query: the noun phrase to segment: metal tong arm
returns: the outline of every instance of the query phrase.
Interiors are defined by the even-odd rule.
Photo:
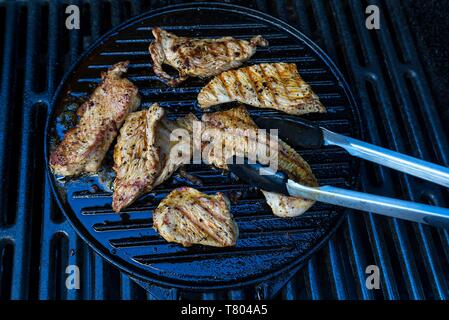
[[[377,213],[383,215],[431,225],[438,227],[442,227],[449,228],[449,209],[418,203],[375,195],[334,187],[330,186],[314,187],[310,187],[299,184],[291,180],[287,180],[287,188],[290,195],[297,196],[344,207],[363,211]]]
[[[388,167],[441,185],[449,188],[449,168],[438,165],[416,158],[396,152],[377,146],[352,138],[332,132],[326,129],[322,128],[324,141],[324,145],[335,145],[343,148],[352,155]]]

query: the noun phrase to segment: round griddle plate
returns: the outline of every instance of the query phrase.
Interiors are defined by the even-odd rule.
[[[163,184],[118,215],[111,210],[112,161],[110,152],[99,174],[68,179],[57,178],[48,170],[57,201],[65,214],[82,238],[106,259],[138,280],[165,286],[188,289],[218,289],[257,284],[294,271],[324,243],[343,219],[343,209],[319,203],[301,217],[285,219],[274,216],[260,192],[253,187],[237,181],[228,174],[205,165],[188,165],[186,171],[202,180],[204,185],[199,190],[208,193],[223,192],[233,200],[232,211],[240,228],[240,237],[235,248],[215,248],[199,246],[187,248],[163,240],[152,227],[152,212],[162,198],[173,189],[191,183],[176,174]],[[130,60],[128,78],[138,86],[142,99],[141,108],[147,108],[156,101],[167,110],[171,119],[191,112],[201,117],[195,97],[207,80],[190,79],[177,88],[168,87],[159,82],[152,71],[148,45],[152,39],[151,28],[157,26],[183,36],[208,37],[231,36],[246,39],[261,33],[270,43],[269,48],[260,48],[247,65],[265,62],[283,62],[296,63],[303,78],[310,83],[328,110],[327,114],[306,116],[306,118],[334,131],[357,137],[360,126],[353,98],[342,76],[327,56],[313,43],[298,31],[279,20],[260,12],[232,5],[204,4],[178,5],[152,11],[124,23],[101,38],[83,55],[64,79],[56,93],[47,125],[46,146],[46,164],[51,150],[67,129],[77,121],[74,112],[82,99],[88,96],[100,81],[100,74],[119,61]],[[357,162],[340,149],[326,147],[321,150],[298,150],[311,166],[320,183],[355,188],[359,174]],[[248,108],[252,115],[265,114],[284,115],[276,111]]]

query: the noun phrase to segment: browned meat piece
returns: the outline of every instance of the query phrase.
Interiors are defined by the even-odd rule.
[[[156,138],[156,129],[160,121],[164,115],[164,110],[155,103],[147,110],[131,113],[126,119],[119,136],[114,151],[114,169],[116,172],[116,177],[114,183],[114,190],[112,206],[114,211],[118,212],[131,203],[146,190],[148,186],[152,186],[157,176],[159,169],[159,151],[155,144]]]
[[[207,108],[219,104],[236,101],[260,108],[267,108],[279,110],[289,114],[298,115],[314,112],[326,113],[326,110],[319,100],[318,96],[313,92],[311,88],[300,76],[297,69],[296,64],[278,63],[261,64],[224,72],[212,79],[201,91],[198,96],[199,105],[203,108]]]
[[[171,86],[175,86],[186,80],[189,77],[208,77],[216,75],[224,71],[241,66],[246,61],[255,53],[257,46],[267,46],[268,42],[260,36],[255,36],[249,41],[235,39],[231,37],[224,37],[216,39],[203,39],[180,37],[159,28],[153,28],[152,33],[156,39],[150,44],[149,49],[153,62],[153,69],[155,73],[163,81]],[[173,77],[166,73],[162,68],[162,64],[167,64],[178,70],[179,74],[178,78]]]
[[[182,131],[188,135],[189,143],[191,140],[193,121],[198,119],[191,114],[173,121],[164,118],[164,110],[155,103],[149,109],[130,114],[121,130],[114,152],[114,169],[117,173],[115,181],[112,208],[117,212],[128,206],[142,194],[150,191],[170,177],[180,166],[189,162],[192,155],[191,144],[184,145],[171,136],[178,129],[186,129]],[[177,153],[181,150],[185,153]]]
[[[240,106],[226,111],[204,114],[202,120],[205,126],[203,136],[206,140],[210,140],[209,144],[203,144],[203,159],[206,158],[208,162],[220,168],[227,169],[226,159],[228,159],[237,153],[244,155],[248,155],[248,146],[251,145],[248,136],[236,134],[236,129],[243,130],[257,130],[258,128],[251,118],[245,108]],[[278,154],[278,169],[286,173],[290,179],[309,186],[318,186],[317,181],[309,166],[300,155],[284,142],[279,139],[277,148]],[[314,203],[314,201],[300,198],[287,196],[271,192],[263,191],[263,193],[274,214],[281,217],[291,217],[300,215],[310,208]],[[210,144],[222,142],[218,139],[226,140],[226,144],[232,147],[225,148],[222,153],[217,155],[213,152],[215,148],[210,148]]]
[[[170,242],[176,242],[188,247],[194,244],[199,244],[217,247],[235,246],[238,236],[238,228],[232,217],[229,207],[229,201],[223,194],[219,193],[213,196],[209,196],[195,189],[187,187],[183,187],[172,191],[159,205],[153,213],[153,223],[154,227],[164,239]]]
[[[50,166],[55,174],[66,176],[70,176],[83,173],[96,172],[99,168],[106,153],[128,114],[136,109],[140,103],[140,99],[137,87],[127,79],[121,77],[127,70],[128,62],[121,62],[116,64],[106,73],[102,74],[102,82],[94,91],[88,100],[79,107],[78,113],[81,117],[77,125],[66,133],[64,139],[50,155]]]

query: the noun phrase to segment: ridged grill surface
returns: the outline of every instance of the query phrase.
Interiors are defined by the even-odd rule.
[[[109,158],[98,175],[55,181],[65,211],[84,237],[109,259],[144,280],[156,280],[164,284],[189,288],[213,289],[232,286],[241,287],[250,283],[260,284],[274,273],[290,271],[321,244],[341,218],[342,210],[328,205],[318,204],[303,216],[292,219],[281,219],[272,214],[260,192],[252,186],[237,181],[227,173],[204,165],[187,165],[185,171],[201,179],[204,185],[195,188],[209,194],[219,191],[234,199],[231,210],[239,227],[240,233],[236,247],[223,249],[198,246],[187,248],[164,241],[152,227],[151,214],[160,200],[176,187],[190,183],[176,175],[118,215],[111,210],[110,173],[112,164]],[[175,88],[164,86],[152,72],[148,45],[153,40],[150,27],[157,26],[183,36],[211,37],[230,36],[247,39],[259,33],[269,41],[269,47],[259,49],[248,64],[279,62],[296,63],[304,80],[310,83],[328,110],[328,114],[309,116],[316,123],[335,131],[351,135],[359,130],[353,103],[342,78],[302,36],[271,22],[258,18],[256,13],[218,6],[202,5],[200,10],[194,7],[180,7],[158,13],[151,13],[118,29],[102,39],[69,75],[55,102],[55,116],[50,119],[49,145],[62,138],[67,125],[63,120],[73,113],[75,101],[88,95],[101,79],[99,74],[122,59],[130,59],[128,78],[138,86],[142,99],[142,109],[157,102],[167,110],[171,119],[192,112],[200,118],[202,113],[195,98],[207,80],[192,79]],[[320,150],[298,150],[310,164],[320,183],[353,187],[357,174],[357,167],[348,155],[335,148],[324,148]],[[283,114],[272,110],[249,109],[251,114]]]

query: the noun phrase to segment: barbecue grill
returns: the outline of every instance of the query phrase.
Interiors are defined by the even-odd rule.
[[[355,104],[343,78],[330,61],[314,44],[282,23],[250,10],[218,4],[200,5],[228,12],[221,14],[227,25],[224,30],[213,15],[203,15],[201,21],[186,23],[174,11],[172,18],[156,19],[163,10],[139,1],[107,1],[77,2],[82,9],[81,29],[70,31],[60,27],[64,22],[64,2],[33,1],[0,3],[0,33],[3,38],[0,91],[4,116],[1,121],[0,165],[2,221],[0,227],[0,298],[80,299],[203,298],[319,298],[448,298],[447,231],[371,215],[367,216],[352,212],[345,217],[339,209],[321,204],[289,226],[271,215],[268,208],[258,201],[257,192],[241,185],[236,186],[231,177],[203,166],[190,166],[189,171],[205,180],[205,191],[244,191],[234,213],[251,240],[259,228],[281,230],[267,235],[271,241],[287,234],[296,245],[290,256],[274,250],[281,257],[256,274],[247,274],[257,269],[243,268],[234,281],[235,274],[217,274],[219,278],[197,281],[204,271],[185,267],[193,261],[234,258],[237,252],[227,251],[224,257],[212,249],[197,248],[187,252],[178,248],[175,255],[167,255],[168,245],[160,241],[151,230],[151,203],[185,182],[175,177],[128,210],[128,221],[110,213],[108,193],[97,193],[85,187],[98,181],[85,181],[68,189],[68,204],[54,198],[50,189],[62,192],[55,181],[45,176],[45,127],[47,116],[50,135],[57,111],[68,105],[59,101],[69,87],[75,99],[90,92],[98,80],[99,72],[122,57],[131,60],[130,77],[143,91],[144,107],[157,100],[175,116],[192,111],[200,114],[194,102],[200,82],[192,79],[180,89],[168,89],[151,77],[145,48],[150,36],[147,22],[152,21],[174,28],[177,34],[218,35],[227,34],[245,37],[258,33],[266,35],[274,49],[261,50],[250,62],[289,61],[296,62],[301,73],[319,95],[330,112],[326,115],[308,117],[338,132],[358,136],[357,105],[363,118],[364,138],[374,143],[432,161],[447,165],[447,138],[438,119],[438,113],[409,32],[397,33],[397,27],[406,25],[398,3],[372,1],[382,9],[381,31],[370,31],[365,28],[364,1],[305,1],[287,2],[255,1],[251,6],[286,21],[317,41],[334,60],[349,80],[357,99]],[[447,191],[440,187],[394,173],[387,169],[361,163],[361,186],[366,191],[428,202],[446,206]],[[300,150],[322,182],[354,186],[358,171],[344,152],[335,150],[323,153]],[[365,285],[365,267],[373,264],[381,268],[381,290],[368,290]],[[66,290],[66,265],[78,265],[81,273],[81,290]],[[120,22],[146,11],[147,15],[133,20],[106,35],[104,44],[98,43],[75,64],[79,54],[104,33]],[[185,265],[169,275],[148,271],[149,264]],[[145,253],[135,248],[152,248],[165,245],[157,255]],[[53,93],[65,73],[66,77],[52,104]],[[255,250],[253,263],[262,263],[261,252]],[[82,241],[73,229],[71,223],[79,230],[85,228]],[[24,34],[25,27],[28,35],[13,42],[14,34]],[[62,214],[56,201],[60,202],[71,222]],[[93,198],[103,204],[92,207],[89,203]],[[221,267],[218,260],[209,265]],[[333,234],[341,220],[344,224]],[[49,29],[49,34],[35,31]],[[95,246],[95,252],[84,240]],[[326,247],[316,251],[323,242]]]

